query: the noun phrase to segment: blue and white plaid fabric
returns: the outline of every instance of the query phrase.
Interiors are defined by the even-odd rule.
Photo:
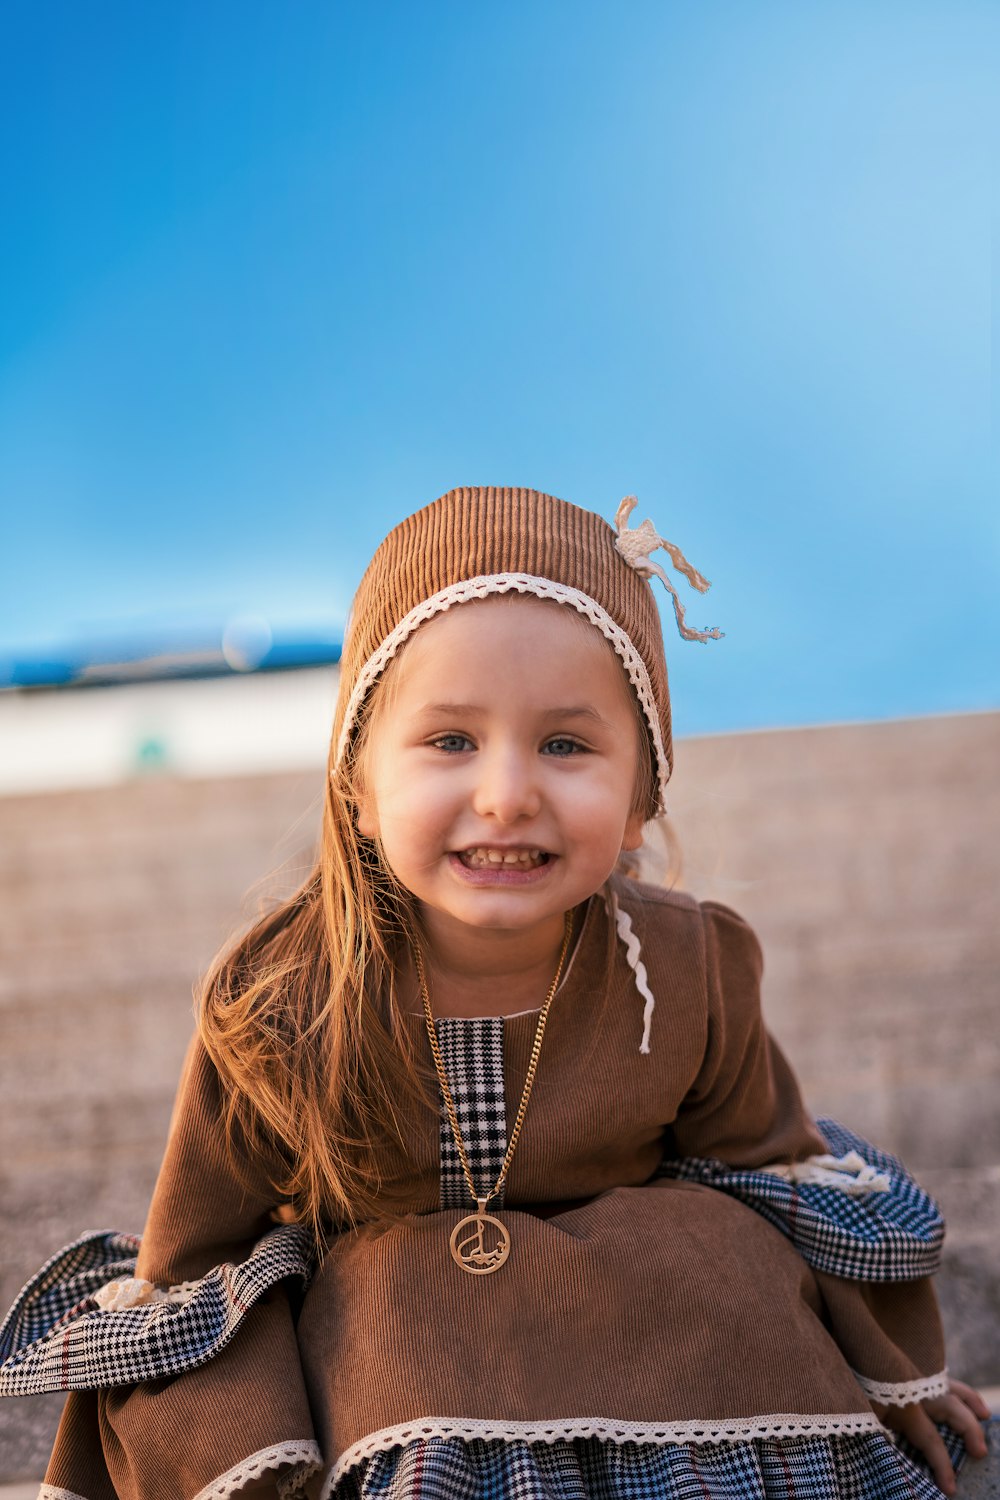
[[[379,1454],[343,1477],[335,1492],[336,1500],[518,1500],[941,1500],[941,1492],[923,1468],[910,1463],[879,1433],[702,1444],[618,1444],[585,1438],[549,1444],[436,1438],[416,1441]],[[961,1444],[951,1441],[951,1452],[957,1458]]]
[[[939,1267],[945,1225],[936,1202],[910,1177],[901,1163],[835,1122],[823,1119],[817,1122],[833,1156],[842,1156],[852,1151],[889,1178],[890,1190],[855,1197],[837,1188],[814,1182],[791,1182],[765,1171],[735,1168],[720,1161],[690,1158],[663,1161],[658,1175],[700,1183],[740,1199],[789,1236],[804,1259],[816,1269],[839,1277],[870,1282],[898,1282],[932,1275]]]
[[[0,1328],[0,1396],[33,1395],[60,1390],[104,1388],[177,1375],[207,1362],[231,1340],[250,1309],[274,1284],[288,1277],[307,1279],[311,1268],[311,1238],[299,1225],[279,1226],[259,1241],[243,1263],[217,1266],[204,1277],[178,1290],[169,1300],[107,1310],[96,1304],[93,1294],[110,1281],[134,1275],[138,1238],[112,1233],[87,1234],[51,1258],[21,1292]]]
[[[435,1023],[443,1061],[474,1183],[479,1191],[485,1194],[497,1180],[506,1154],[507,1136],[503,1057],[504,1022],[502,1017],[468,1018],[439,1018]],[[443,1099],[439,1092],[441,1113],[440,1132],[440,1208],[472,1209],[473,1204]],[[503,1191],[489,1202],[493,1209],[503,1205]]]
[[[50,1258],[20,1292],[0,1328],[0,1360],[5,1360],[17,1350],[27,1347],[55,1327],[92,1308],[94,1294],[110,1281],[134,1276],[140,1241],[138,1236],[110,1232],[84,1235]]]

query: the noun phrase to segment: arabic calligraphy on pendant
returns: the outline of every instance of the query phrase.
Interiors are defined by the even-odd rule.
[[[508,1257],[510,1249],[510,1235],[504,1224],[493,1215],[480,1211],[464,1218],[455,1226],[450,1238],[450,1251],[453,1258],[464,1271],[476,1275],[490,1274],[500,1268]]]

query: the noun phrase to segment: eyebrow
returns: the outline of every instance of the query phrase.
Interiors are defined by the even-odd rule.
[[[584,719],[609,727],[608,721],[594,708],[588,705],[568,705],[544,710],[545,717],[557,720]],[[436,703],[424,705],[420,711],[421,715],[450,716],[473,716],[485,712],[481,705],[461,703]]]

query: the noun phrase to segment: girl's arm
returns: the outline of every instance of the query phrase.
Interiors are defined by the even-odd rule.
[[[805,1107],[794,1074],[779,1047],[765,1027],[761,1010],[760,989],[763,966],[762,950],[752,927],[734,911],[717,902],[701,902],[705,942],[707,997],[707,1039],[701,1067],[672,1128],[680,1156],[716,1158],[738,1166],[756,1167],[773,1162],[799,1160],[826,1152],[827,1145]]]
[[[940,1316],[930,1272],[936,1269],[943,1229],[936,1208],[892,1157],[879,1159],[891,1167],[887,1174],[840,1156],[841,1171],[809,1162],[815,1156],[830,1164],[831,1147],[805,1108],[793,1071],[765,1026],[760,1008],[761,948],[749,924],[723,904],[703,902],[707,982],[707,1041],[701,1069],[672,1127],[678,1156],[706,1160],[664,1165],[670,1173],[708,1182],[743,1199],[789,1235],[813,1268],[837,1342],[880,1418],[922,1452],[940,1487],[951,1494],[955,1475],[936,1423],[948,1425],[963,1438],[972,1457],[984,1457],[987,1447],[978,1422],[990,1414],[979,1394],[947,1376]],[[803,1162],[789,1182],[756,1169]]]
[[[269,1494],[276,1476],[300,1465],[306,1473],[320,1461],[300,1365],[293,1313],[285,1280],[247,1297],[244,1263],[258,1240],[275,1226],[271,1216],[281,1163],[277,1155],[252,1157],[239,1139],[228,1143],[219,1076],[198,1037],[189,1049],[136,1269],[137,1276],[164,1290],[208,1278],[212,1295],[199,1298],[204,1311],[176,1321],[177,1335],[165,1338],[184,1373],[127,1385],[108,1377],[112,1388],[70,1394],[45,1481],[57,1491],[81,1495],[108,1491],[126,1500],[187,1500],[216,1485],[221,1495],[257,1480]],[[152,1323],[138,1338],[146,1350],[156,1330]],[[171,1306],[150,1310],[161,1327]],[[128,1359],[129,1328],[123,1324],[122,1358]],[[203,1363],[197,1351],[210,1344],[214,1353]],[[102,1489],[91,1477],[91,1469],[104,1476]]]
[[[181,1078],[164,1157],[156,1184],[139,1255],[137,1275],[159,1285],[175,1284],[200,1277],[214,1266],[243,1258],[257,1240],[273,1226],[272,1212],[276,1203],[275,1181],[284,1166],[277,1151],[252,1157],[238,1133],[231,1143],[227,1137],[222,1089],[218,1074],[199,1036],[190,1043]]]

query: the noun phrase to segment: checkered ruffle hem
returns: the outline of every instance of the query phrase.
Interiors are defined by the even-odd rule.
[[[554,1444],[431,1438],[391,1449],[344,1476],[335,1491],[336,1500],[524,1500],[941,1500],[941,1492],[923,1467],[909,1461],[880,1433],[699,1444],[604,1443],[586,1437]],[[941,1429],[954,1462],[958,1463],[965,1449],[953,1433]]]

